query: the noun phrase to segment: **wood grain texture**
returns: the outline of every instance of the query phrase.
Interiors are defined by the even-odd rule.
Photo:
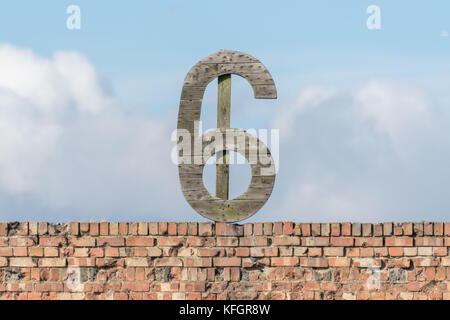
[[[261,141],[243,130],[230,128],[230,90],[227,82],[230,75],[235,74],[248,80],[257,99],[275,99],[277,95],[275,84],[269,72],[262,63],[255,58],[242,52],[222,50],[203,59],[193,66],[186,76],[182,88],[178,121],[178,132],[186,131],[190,133],[191,137],[178,144],[179,168],[179,176],[183,194],[192,208],[205,217],[216,221],[235,222],[248,218],[259,210],[267,200],[272,192],[275,181],[275,166],[269,150]],[[235,199],[228,200],[228,184],[226,190],[216,190],[216,196],[210,194],[206,189],[203,182],[203,169],[209,158],[215,154],[222,154],[227,151],[234,151],[242,154],[250,164],[252,171],[252,179],[246,192]],[[218,104],[218,128],[199,137],[199,123],[203,96],[207,85],[216,78],[223,79],[223,87],[219,79]],[[217,181],[228,181],[228,167],[218,167],[221,171],[221,176],[217,175]],[[266,162],[261,164],[259,155],[265,155]],[[188,151],[182,159],[181,150]],[[194,148],[195,142],[199,142],[199,147]],[[234,139],[226,140],[231,135]]]
[[[217,128],[224,129],[230,128],[231,104],[231,74],[227,74],[219,76],[218,81],[217,117]],[[216,196],[224,200],[228,200],[229,194],[229,175],[228,152],[225,150],[217,154],[216,173]]]

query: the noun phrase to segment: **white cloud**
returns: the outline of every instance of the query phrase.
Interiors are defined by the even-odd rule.
[[[435,106],[420,89],[405,84],[383,81],[372,81],[352,90],[313,86],[306,87],[295,104],[278,115],[274,120],[274,127],[280,128],[280,168],[274,193],[263,213],[266,220],[275,210],[280,216],[296,221],[351,221],[448,220],[449,198],[447,194],[450,189],[450,171],[447,166],[450,159],[450,147],[447,140],[450,135],[449,118],[437,113]]]
[[[8,45],[0,45],[0,52],[0,182],[0,205],[2,219],[55,220],[84,219],[107,219],[124,220],[147,219],[162,220],[179,219],[179,208],[187,209],[178,186],[177,168],[170,161],[171,140],[169,135],[176,124],[176,116],[151,118],[142,110],[123,109],[106,90],[95,69],[85,57],[75,52],[57,52],[49,59],[36,56],[32,51],[18,48]]]

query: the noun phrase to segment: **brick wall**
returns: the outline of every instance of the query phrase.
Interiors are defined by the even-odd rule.
[[[0,298],[5,299],[450,299],[450,223],[401,223],[363,224],[355,223],[299,224],[285,222],[232,225],[220,223],[79,223],[56,224],[31,223],[0,223]]]

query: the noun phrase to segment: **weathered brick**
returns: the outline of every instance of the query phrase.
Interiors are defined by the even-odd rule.
[[[341,226],[341,235],[344,236],[351,236],[352,234],[352,224],[347,222],[348,223],[342,223]]]
[[[276,246],[295,246],[300,245],[300,239],[299,237],[291,236],[274,236],[272,240],[272,244]]]
[[[105,236],[109,235],[109,223],[107,222],[101,222],[99,225],[99,232],[101,236]]]
[[[355,236],[361,236],[362,234],[362,227],[361,223],[353,223],[352,226],[352,235]]]
[[[344,248],[342,247],[325,247],[324,250],[324,255],[327,256],[344,256]]]
[[[415,246],[443,246],[444,244],[444,239],[441,237],[417,237],[413,240],[415,241]]]
[[[95,239],[96,238],[86,237],[83,237],[79,238],[70,238],[69,242],[71,246],[78,247],[94,247],[96,242]]]
[[[353,246],[354,242],[354,238],[352,237],[331,237],[330,240],[331,246],[339,246],[346,247]]]
[[[213,257],[213,262],[214,266],[221,267],[237,267],[241,266],[241,258],[235,257],[215,257],[214,259]]]
[[[210,223],[199,223],[198,226],[198,235],[204,237],[204,236],[208,237],[213,235],[213,225]]]
[[[311,257],[313,258],[307,257],[309,258],[300,258],[300,266],[305,267],[322,268],[326,268],[329,266],[328,259],[324,258],[317,258]]]
[[[125,244],[125,239],[122,237],[101,237],[97,239],[97,246],[124,246]],[[129,239],[128,237],[127,241]]]
[[[334,267],[349,267],[351,263],[351,259],[350,258],[342,257],[330,257],[328,260],[329,266]]]
[[[39,238],[39,245],[44,247],[47,246],[53,246],[57,247],[58,246],[62,246],[66,244],[66,239],[62,237],[43,237]]]
[[[137,247],[150,247],[154,246],[154,238],[146,237],[130,237],[126,238],[126,246]]]
[[[125,261],[126,266],[131,267],[147,267],[149,266],[148,259],[144,257],[140,257],[136,258],[137,257],[134,257],[130,258],[126,258]],[[181,261],[179,262],[181,263]],[[181,266],[181,264],[179,265]]]
[[[19,257],[17,258],[9,258],[9,266],[14,267],[36,267],[37,265],[34,259],[30,257]]]
[[[272,257],[271,260],[271,265],[274,266],[280,266],[278,267],[285,266],[294,266],[298,264],[299,262],[299,258],[295,257]]]
[[[281,222],[275,222],[273,225],[273,235],[282,235],[283,233],[283,223]]]
[[[303,246],[329,246],[330,242],[330,239],[327,237],[303,237],[301,242]]]
[[[216,241],[218,246],[226,246],[224,247],[233,246],[238,246],[239,242],[238,238],[236,237],[217,237]]]
[[[66,258],[39,258],[39,267],[65,267],[67,263],[67,262]]]
[[[330,224],[326,223],[319,224],[321,225],[321,235],[324,236],[330,236],[331,232],[331,228]]]
[[[405,246],[403,247],[409,246],[413,246],[413,238],[407,237],[386,237],[385,240],[385,245],[389,247],[398,246]]]
[[[362,223],[362,236],[366,237],[368,236],[372,236],[372,224],[368,223],[364,223],[363,225]]]
[[[284,235],[293,235],[294,233],[294,223],[292,222],[285,222],[283,226],[283,231]]]
[[[195,258],[187,257],[185,258],[184,259],[184,266],[187,267],[210,267],[212,266],[212,262],[211,258]]]
[[[93,222],[89,223],[89,232],[91,236],[98,236],[99,234],[99,223],[91,223]]]

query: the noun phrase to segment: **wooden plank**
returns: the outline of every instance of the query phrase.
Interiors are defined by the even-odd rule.
[[[257,62],[259,61],[255,58],[245,53],[239,52],[240,51],[224,50],[220,50],[219,52],[215,53],[204,58],[199,62],[202,63],[246,63]]]
[[[222,129],[230,128],[231,99],[231,74],[227,74],[218,77],[217,122],[217,128]],[[222,151],[217,153],[216,176],[216,196],[227,201],[229,193],[229,174],[228,155],[228,151]]]

